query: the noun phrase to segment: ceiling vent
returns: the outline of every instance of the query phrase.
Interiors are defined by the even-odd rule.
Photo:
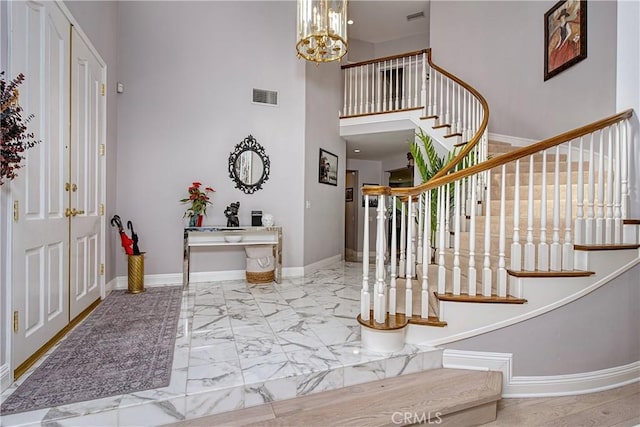
[[[254,87],[253,91],[252,102],[256,104],[268,105],[277,106],[278,104],[278,91],[272,91],[260,89],[255,89]]]
[[[414,13],[406,16],[408,22],[416,19],[420,19],[425,17],[424,11],[419,11],[421,12]]]

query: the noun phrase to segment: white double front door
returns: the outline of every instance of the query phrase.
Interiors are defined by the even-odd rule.
[[[26,158],[17,178],[11,184],[14,213],[12,228],[12,299],[15,323],[12,344],[14,370],[59,332],[74,318],[99,298],[103,283],[100,268],[103,261],[103,237],[104,223],[101,210],[103,199],[103,163],[100,151],[104,143],[105,102],[103,92],[106,70],[55,2],[11,2],[10,70],[12,75],[23,73],[27,79],[20,87],[20,103],[27,115],[34,114],[27,127],[41,143],[25,152]]]

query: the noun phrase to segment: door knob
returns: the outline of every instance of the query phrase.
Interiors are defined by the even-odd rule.
[[[68,208],[66,208],[65,211],[65,217],[69,217],[72,216],[72,210]]]

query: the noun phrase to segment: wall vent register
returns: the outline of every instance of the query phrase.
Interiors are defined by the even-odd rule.
[[[277,106],[278,104],[278,91],[273,91],[261,89],[255,89],[254,87],[252,97],[252,102],[257,104],[261,104]]]

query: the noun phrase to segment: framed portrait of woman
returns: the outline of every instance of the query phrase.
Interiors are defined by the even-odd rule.
[[[581,61],[587,57],[587,0],[562,0],[557,3],[544,14],[544,77],[545,81]]]

